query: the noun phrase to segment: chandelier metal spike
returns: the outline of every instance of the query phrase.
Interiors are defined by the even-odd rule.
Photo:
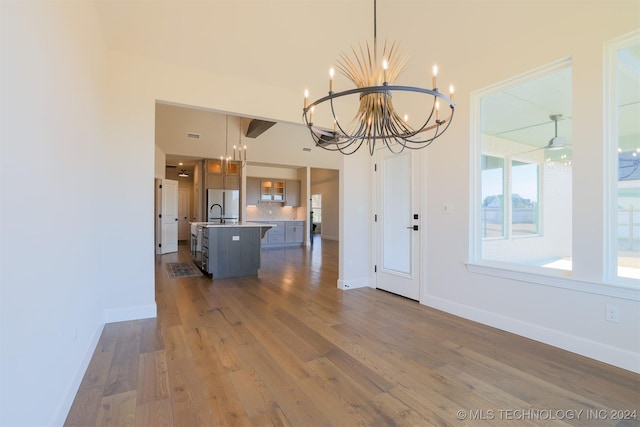
[[[303,113],[303,121],[307,126],[316,145],[326,150],[337,151],[347,155],[353,154],[366,142],[372,156],[376,148],[376,144],[382,144],[394,153],[399,153],[406,149],[420,149],[428,146],[448,129],[454,117],[453,86],[450,86],[449,97],[437,90],[437,66],[433,66],[432,89],[392,84],[405,68],[409,58],[396,42],[389,44],[385,41],[382,51],[382,61],[378,61],[377,36],[377,4],[374,0],[374,32],[373,49],[367,43],[358,49],[352,48],[353,59],[343,52],[337,62],[336,68],[357,87],[339,92],[333,92],[334,69],[330,69],[329,94],[309,104],[309,91],[305,90]],[[421,112],[427,117],[423,120],[409,122],[407,116],[401,117],[393,102],[394,93],[397,97],[407,94],[418,95]],[[346,125],[338,120],[338,102],[358,95],[358,108],[352,120]],[[321,108],[325,109],[325,114],[333,120],[333,130],[315,125],[312,117]],[[441,117],[441,104],[449,107],[450,113],[445,117]]]

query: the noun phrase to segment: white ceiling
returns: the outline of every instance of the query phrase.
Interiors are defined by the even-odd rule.
[[[168,63],[207,71],[213,74],[228,73],[289,90],[326,85],[325,72],[316,69],[316,64],[331,64],[344,51],[368,38],[372,31],[373,10],[371,1],[234,1],[211,0],[207,1],[97,1],[96,5],[106,45],[111,49],[152,58]],[[538,147],[545,146],[554,135],[554,123],[548,118],[552,114],[562,114],[566,120],[558,123],[558,133],[572,141],[571,74],[570,70],[564,73],[557,73],[530,84],[521,85],[492,96],[487,102],[488,114],[484,117],[483,126],[487,133]],[[625,112],[621,114],[622,133],[638,135],[639,131],[640,94],[636,91],[624,92]],[[390,17],[398,16],[398,1],[378,1],[379,28],[403,32]],[[637,49],[626,52],[625,63],[629,64],[629,72],[620,77],[637,81],[640,53]],[[429,49],[428,54],[437,56],[442,45],[429,40],[408,40],[408,50]],[[531,9],[545,16],[545,26],[552,27],[565,21],[566,17]],[[178,153],[172,153],[167,162],[178,162]],[[552,36],[538,43],[558,43]],[[501,11],[515,6],[504,4]],[[412,2],[405,2],[402,7],[411,7]],[[291,57],[300,57],[300,61],[290,61]],[[314,60],[311,73],[309,59]],[[238,96],[249,96],[239,91]],[[474,55],[471,51],[462,54]]]

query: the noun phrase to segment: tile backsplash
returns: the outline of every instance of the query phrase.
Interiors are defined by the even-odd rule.
[[[255,220],[297,220],[297,207],[283,206],[282,203],[262,202],[256,206],[247,206],[246,211],[248,221]]]

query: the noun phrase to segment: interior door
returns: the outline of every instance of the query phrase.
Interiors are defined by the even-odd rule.
[[[377,170],[376,177],[376,194],[378,218],[376,224],[377,250],[376,271],[376,287],[415,300],[420,300],[420,266],[419,261],[420,235],[419,228],[420,218],[418,210],[419,204],[413,173],[413,154],[408,150],[400,154],[394,154],[384,148],[376,151]]]
[[[190,240],[189,217],[189,204],[190,200],[189,195],[189,190],[184,188],[178,190],[178,240]]]
[[[161,240],[160,253],[163,254],[173,252],[177,252],[178,248],[178,181],[163,179],[161,191]]]

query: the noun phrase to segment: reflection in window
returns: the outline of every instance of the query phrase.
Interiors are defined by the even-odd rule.
[[[504,160],[501,158],[483,155],[482,160],[481,185],[482,199],[481,219],[482,233],[483,238],[495,238],[504,236],[504,205],[503,201],[504,197]]]
[[[511,202],[512,200],[511,212],[512,236],[525,236],[539,234],[538,217],[538,164],[512,161],[512,191]]]
[[[479,193],[475,197],[480,217],[473,222],[477,225],[474,251],[476,259],[495,261],[565,270],[572,270],[572,143],[572,70],[570,61],[562,61],[544,70],[538,70],[530,76],[518,79],[479,95],[479,144]]]

